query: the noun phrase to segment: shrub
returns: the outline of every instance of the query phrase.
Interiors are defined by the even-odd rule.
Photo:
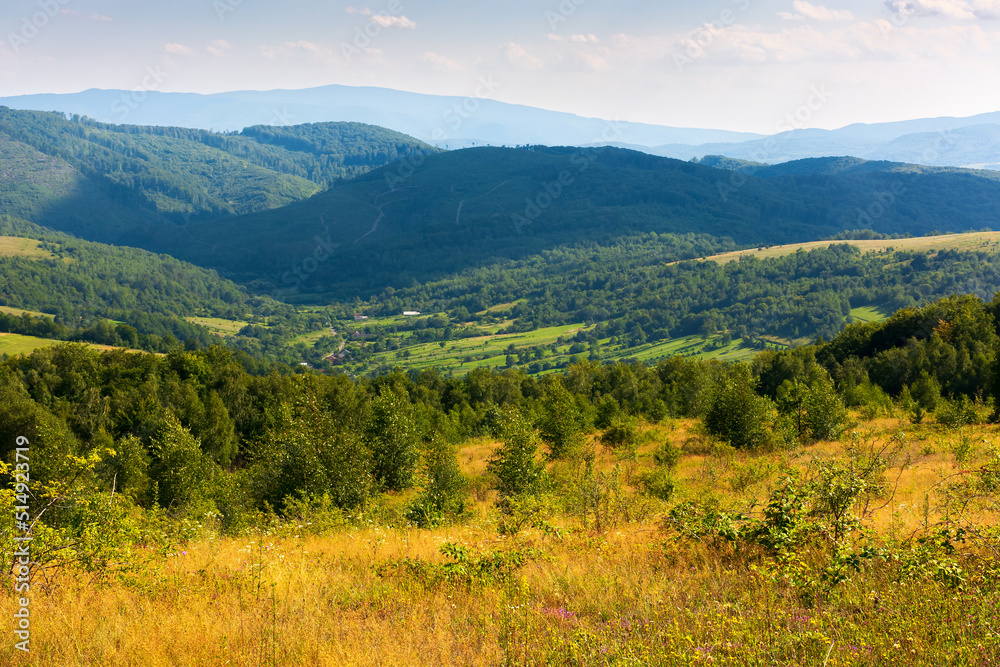
[[[418,448],[418,436],[411,407],[388,389],[383,389],[379,396],[372,401],[370,413],[363,427],[364,439],[372,454],[373,473],[377,484],[389,491],[400,491],[412,486],[419,455]]]
[[[941,399],[938,404],[938,408],[936,412],[936,419],[940,423],[952,426],[976,425],[988,423],[993,413],[993,407],[991,403],[984,402],[980,397],[972,401],[966,395],[954,400]]]
[[[654,451],[653,456],[656,465],[672,472],[676,469],[679,463],[681,455],[681,450],[668,442],[664,442]]]
[[[675,491],[676,485],[669,469],[665,467],[661,467],[656,469],[643,473],[640,478],[643,489],[648,495],[666,502],[672,498]]]
[[[624,418],[619,418],[615,420],[601,436],[601,443],[605,446],[617,450],[632,451],[637,447],[639,439],[639,435],[634,421]]]
[[[542,401],[539,427],[541,438],[549,447],[549,456],[553,459],[561,458],[569,454],[582,444],[582,431],[584,419],[573,397],[566,389],[561,380],[557,379],[549,384]]]
[[[846,428],[848,421],[848,414],[842,399],[837,393],[828,375],[825,372],[810,383],[805,384],[796,380],[787,380],[778,388],[778,405],[782,413],[792,419],[800,442],[831,440],[836,439]]]
[[[772,429],[777,420],[777,411],[772,401],[755,393],[750,373],[745,366],[738,366],[725,379],[717,392],[705,418],[705,425],[709,433],[729,443],[737,449],[756,449],[774,443]]]
[[[499,429],[503,443],[488,462],[487,469],[496,479],[496,487],[500,495],[501,501],[509,497],[525,494],[539,494],[545,487],[546,478],[544,465],[538,461],[538,437],[531,425],[518,410],[512,408],[504,412],[502,423]]]
[[[465,509],[465,499],[467,491],[467,483],[459,468],[453,447],[442,438],[436,436],[425,448],[421,473],[421,494],[409,508],[405,517],[420,527],[432,527],[443,524],[447,519],[460,515]]]

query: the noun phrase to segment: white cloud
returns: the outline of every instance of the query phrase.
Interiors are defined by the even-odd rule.
[[[343,54],[339,48],[334,48],[306,40],[285,42],[279,46],[271,45],[266,45],[259,47],[258,51],[265,60],[288,63],[287,67],[300,67],[304,58],[311,63],[318,62],[327,67],[338,67],[344,64]],[[381,55],[382,51],[372,48],[366,48],[359,51],[369,55]]]
[[[929,59],[938,62],[961,62],[968,57],[991,56],[1000,50],[1000,32],[988,32],[977,24],[961,24],[931,28],[910,24],[900,27],[883,19],[872,22],[859,22],[848,25],[799,23],[780,30],[769,30],[738,25],[708,34],[637,36],[618,33],[611,38],[605,60],[615,69],[630,67],[637,71],[676,57],[688,58],[690,67],[693,63],[734,65],[764,63],[849,63],[852,68],[857,62],[880,61],[907,61]]]
[[[225,40],[218,39],[213,41],[206,48],[209,54],[216,57],[222,57],[231,47],[230,43]]]
[[[426,51],[420,60],[430,65],[432,69],[444,72],[453,72],[462,71],[464,68],[456,62],[446,57],[431,51]]]
[[[501,55],[508,63],[520,69],[529,70],[536,70],[541,68],[544,63],[539,59],[531,55],[522,45],[512,42],[508,42],[501,46]]]
[[[377,25],[384,28],[395,27],[414,30],[417,24],[405,16],[372,15],[370,20]]]
[[[805,0],[794,0],[793,7],[796,13],[783,12],[779,12],[778,16],[785,20],[794,20],[798,21],[807,19],[811,19],[821,21],[852,21],[856,18],[850,10],[836,10],[820,5],[815,5]]]
[[[906,16],[939,16],[956,19],[1000,19],[1000,0],[886,0],[885,4],[892,12]]]
[[[176,55],[186,56],[191,55],[193,51],[190,47],[177,43],[168,43],[163,47],[166,52]]]
[[[581,52],[574,55],[575,60],[582,65],[584,69],[596,71],[607,71],[613,69],[605,57],[594,53],[589,53]]]
[[[100,21],[105,22],[110,22],[113,20],[110,16],[95,14],[88,17],[92,20]]]
[[[357,8],[350,6],[345,9],[348,14],[362,15],[367,16],[371,16],[372,12],[369,8]]]
[[[287,42],[283,45],[289,49],[302,51],[313,54],[321,54],[329,50],[314,43],[303,40],[293,42]]]
[[[577,34],[566,36],[551,33],[547,35],[548,40],[554,42],[590,43],[599,43],[600,39],[596,35],[590,34]]]

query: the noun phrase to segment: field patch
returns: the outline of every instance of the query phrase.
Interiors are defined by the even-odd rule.
[[[49,251],[42,248],[42,242],[34,239],[19,237],[0,236],[0,257],[23,257],[31,259],[43,260],[48,259],[55,259],[58,257]]]
[[[745,256],[751,256],[761,259],[777,258],[793,254],[801,250],[806,252],[817,249],[845,243],[855,246],[864,252],[882,252],[892,249],[896,250],[927,251],[951,249],[962,250],[1000,250],[1000,232],[975,232],[977,233],[943,235],[891,240],[850,240],[820,241],[735,251],[707,257],[702,261],[711,261],[721,264],[736,261]]]
[[[223,337],[237,334],[241,330],[249,324],[248,322],[236,321],[218,318],[196,317],[186,317],[185,320],[192,324],[202,326]]]

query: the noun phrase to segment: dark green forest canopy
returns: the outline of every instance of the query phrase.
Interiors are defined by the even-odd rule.
[[[199,242],[173,245],[168,237],[156,242],[193,262],[215,267],[227,275],[300,301],[361,297],[441,279],[469,268],[485,267],[501,259],[518,260],[567,247],[620,244],[645,234],[703,235],[723,248],[817,240],[857,228],[870,228],[879,233],[915,235],[989,228],[1000,218],[1000,182],[992,172],[935,169],[889,163],[863,163],[846,170],[821,162],[800,165],[795,173],[757,176],[618,149],[482,148],[454,151],[389,165],[286,208],[239,218],[224,226],[210,221],[190,223],[185,229]],[[693,258],[710,249],[703,244],[677,253],[671,259]]]
[[[457,321],[500,304],[514,304],[505,315],[516,322],[511,330],[529,331],[535,328],[582,322],[607,324],[606,335],[625,334],[636,343],[704,333],[729,331],[735,336],[778,335],[791,338],[833,338],[850,322],[851,309],[871,305],[887,312],[963,292],[989,299],[1000,287],[1000,255],[994,248],[975,251],[944,250],[937,252],[896,251],[863,253],[848,243],[767,260],[748,257],[723,265],[712,262],[672,262],[679,254],[703,254],[712,244],[707,238],[691,235],[684,237],[654,234],[629,239],[616,245],[563,248],[517,262],[503,262],[417,287],[386,293],[368,302],[365,311],[377,315],[396,314],[409,306],[428,312],[450,312]]]

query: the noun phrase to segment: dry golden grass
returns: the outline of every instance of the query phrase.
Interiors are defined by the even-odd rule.
[[[761,259],[783,257],[794,253],[801,249],[805,251],[828,247],[834,244],[848,243],[857,247],[864,252],[881,252],[890,248],[921,251],[950,249],[965,250],[996,250],[1000,244],[1000,232],[978,232],[965,234],[954,234],[891,240],[853,240],[821,241],[777,246],[761,249],[751,249],[731,252],[707,257],[705,260],[723,264],[733,261],[738,261],[741,257],[750,255]]]
[[[977,625],[960,622],[967,608],[988,616],[997,595],[965,596],[933,583],[900,586],[879,578],[843,584],[841,596],[814,608],[735,557],[666,539],[654,516],[641,523],[620,523],[601,533],[580,529],[571,517],[552,519],[572,531],[561,539],[532,528],[515,537],[498,536],[486,499],[476,503],[467,524],[432,530],[367,526],[327,535],[309,535],[307,526],[288,526],[278,532],[240,538],[215,538],[192,542],[165,557],[154,556],[138,573],[99,584],[66,575],[48,589],[37,587],[32,596],[32,652],[26,656],[14,650],[10,638],[0,648],[0,664],[45,666],[304,665],[314,666],[559,664],[920,665],[944,664],[941,655],[959,656],[952,664],[993,665],[973,658],[999,645]],[[871,442],[884,442],[903,429],[903,448],[886,480],[900,483],[892,502],[871,520],[880,531],[902,534],[921,525],[927,495],[936,514],[935,485],[957,469],[951,446],[964,435],[980,443],[981,457],[999,433],[994,426],[957,431],[883,420]],[[712,494],[742,506],[763,499],[788,468],[803,468],[814,458],[844,455],[844,443],[822,443],[805,448],[758,455],[710,452],[684,455],[677,472],[681,499]],[[377,565],[408,559],[440,563],[445,542],[466,545],[472,553],[538,548],[546,555],[531,560],[509,580],[485,584],[429,585],[416,576],[378,573]],[[601,448],[596,461],[604,472],[617,465],[644,467],[653,448],[666,438],[677,446],[697,447],[697,425],[681,421],[650,428],[634,463]],[[461,448],[457,457],[465,474],[481,475],[496,443],[482,438]],[[738,492],[730,486],[739,466],[766,465],[771,473]],[[0,617],[10,618],[16,601],[7,589],[0,596]],[[934,612],[934,621],[905,618],[923,607]]]

